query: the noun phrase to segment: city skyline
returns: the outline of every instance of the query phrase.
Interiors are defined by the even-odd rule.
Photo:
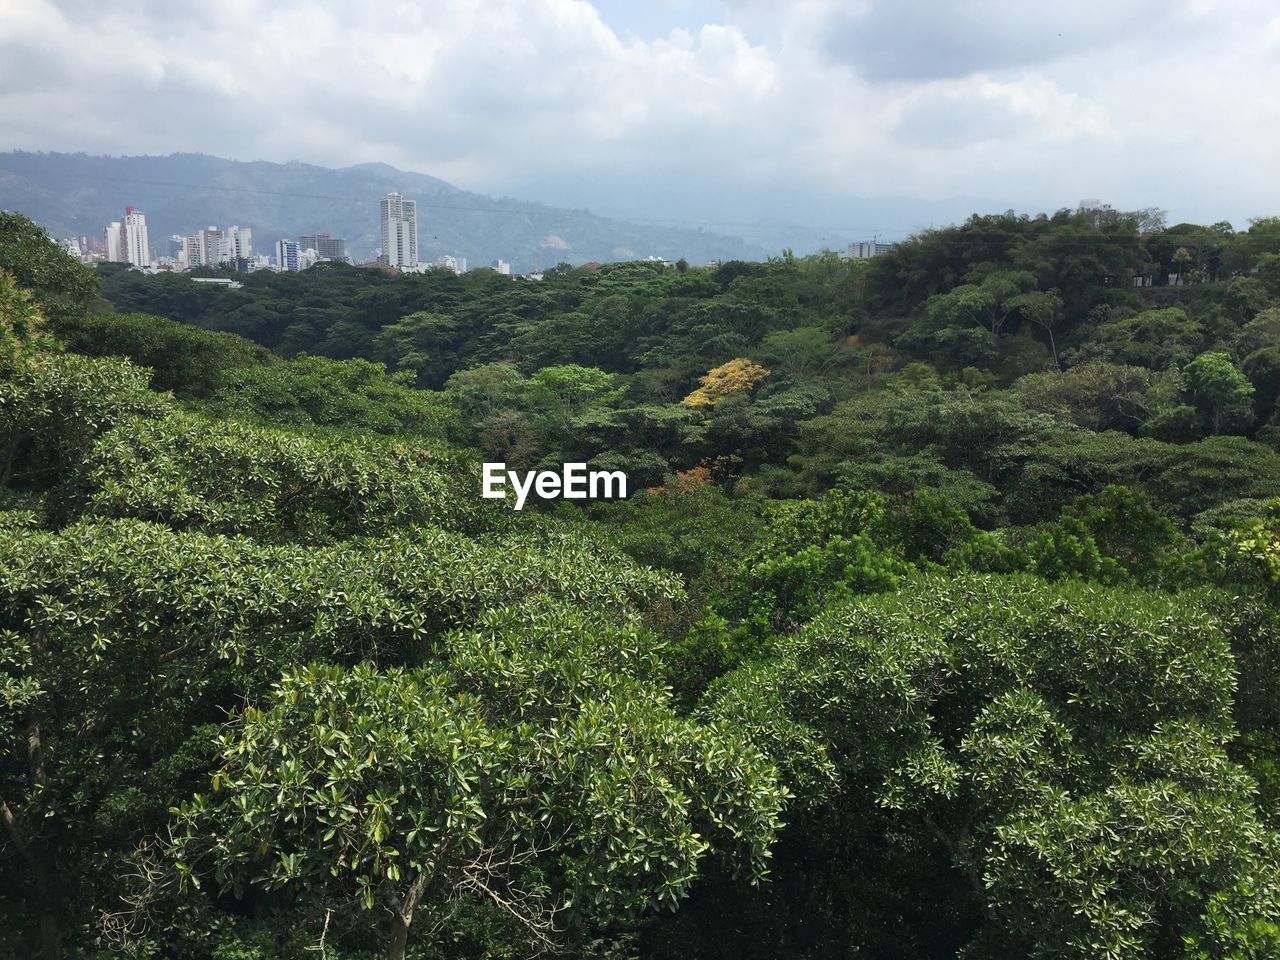
[[[59,242],[84,261],[126,263],[135,268],[186,271],[203,267],[214,269],[229,267],[244,273],[266,268],[284,272],[300,271],[323,261],[352,262],[347,255],[345,238],[322,232],[279,238],[274,244],[272,257],[253,254],[252,228],[233,224],[224,229],[212,224],[192,233],[170,235],[168,254],[157,254],[150,242],[145,212],[126,204],[123,220],[110,222],[104,229],[102,247],[97,247],[89,235],[64,238]],[[447,253],[426,264],[418,260],[416,202],[392,191],[379,200],[384,248],[379,248],[366,266],[379,265],[407,273],[436,268],[462,274],[468,271],[468,258]],[[509,261],[494,259],[492,269],[505,276],[513,275]]]

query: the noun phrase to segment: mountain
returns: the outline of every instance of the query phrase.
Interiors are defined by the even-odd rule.
[[[346,238],[350,255],[358,261],[369,258],[379,243],[379,199],[392,190],[418,202],[419,258],[427,262],[446,254],[467,258],[471,266],[486,265],[497,258],[509,261],[520,273],[566,261],[574,264],[660,257],[700,263],[710,259],[763,259],[766,251],[739,238],[690,229],[633,223],[511,198],[495,198],[465,191],[437,178],[372,162],[335,170],[306,163],[239,162],[201,154],[124,157],[17,151],[0,154],[0,208],[19,211],[46,227],[56,237],[84,234],[100,236],[105,225],[121,218],[127,203],[146,213],[152,245],[161,249],[167,235],[190,233],[211,224],[225,227],[232,224],[252,228],[255,252],[269,253],[278,239],[323,231]]]

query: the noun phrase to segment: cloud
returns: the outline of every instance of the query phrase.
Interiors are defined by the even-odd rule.
[[[997,210],[1018,202],[1052,209],[1089,195],[1132,206],[1159,204],[1190,215],[1241,217],[1280,208],[1274,171],[1280,146],[1280,22],[1265,0],[1141,0],[1119,5],[1093,0],[1052,8],[1007,0],[867,0],[852,4],[838,0],[664,0],[638,15],[628,3],[578,0],[394,0],[376,11],[330,0],[235,0],[179,7],[159,0],[0,0],[0,143],[13,147],[135,154],[198,151],[244,159],[301,160],[336,165],[378,160],[435,174],[464,187],[650,216],[734,220],[786,216],[856,220],[861,198],[977,196]]]
[[[825,48],[832,57],[848,63],[861,75],[873,81],[914,81],[962,77],[976,73],[1034,65],[1124,42],[1125,35],[1159,12],[1156,3],[1132,3],[1122,10],[1103,0],[1079,0],[1071,5],[1031,4],[1017,0],[995,0],[981,5],[947,0],[896,0],[869,3],[854,11],[833,13],[827,26]]]

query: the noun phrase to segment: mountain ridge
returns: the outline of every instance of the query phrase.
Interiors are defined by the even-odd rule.
[[[686,228],[631,222],[536,202],[469,192],[429,174],[400,170],[385,163],[365,163],[335,169],[301,161],[240,161],[196,153],[120,157],[82,153],[11,151],[0,153],[0,208],[23,212],[58,237],[85,234],[98,237],[107,223],[120,218],[127,203],[147,213],[152,245],[161,251],[168,235],[190,233],[211,224],[252,228],[255,253],[270,253],[277,239],[324,231],[346,238],[349,253],[356,261],[369,258],[379,242],[378,200],[392,189],[418,202],[419,258],[430,262],[445,254],[467,258],[471,266],[485,265],[498,258],[512,263],[518,272],[544,268],[564,260],[577,264],[659,256],[669,260],[762,259],[766,251],[739,238]]]

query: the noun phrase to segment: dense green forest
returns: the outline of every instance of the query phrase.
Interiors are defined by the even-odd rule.
[[[490,273],[397,275],[325,263],[299,274],[252,273],[235,289],[71,261],[23,216],[0,216],[0,957],[236,960],[516,958],[545,954],[602,960],[913,958],[1280,958],[1280,220],[1151,228],[1131,216],[992,216],[921,234],[869,261],[827,255],[697,268],[640,263],[549,270],[540,282]],[[623,502],[546,502],[520,512],[480,496],[480,463],[496,459],[522,469],[579,461],[628,472],[634,493]]]

